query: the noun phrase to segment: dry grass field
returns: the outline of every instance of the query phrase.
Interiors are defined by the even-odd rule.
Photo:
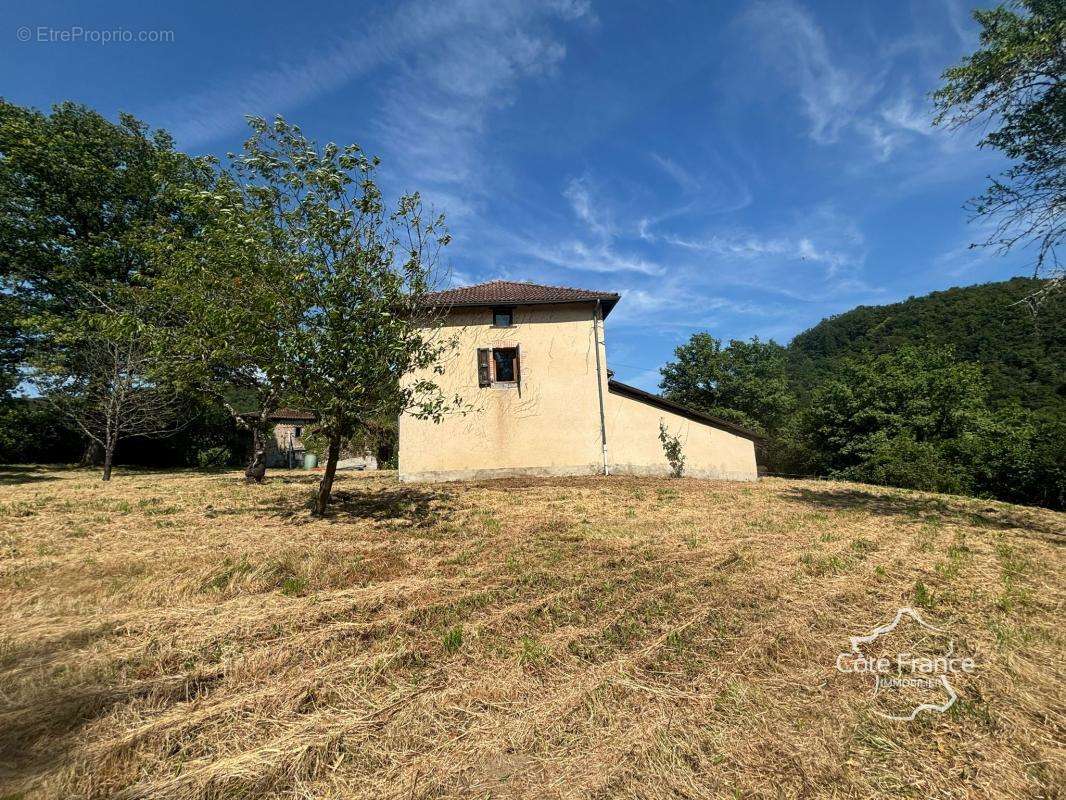
[[[1066,785],[1063,533],[1066,515],[998,503],[838,483],[770,480],[749,484],[631,478],[535,479],[438,486],[402,486],[390,474],[340,476],[333,515],[317,522],[305,510],[314,476],[276,471],[265,486],[244,486],[237,474],[119,472],[108,486],[90,472],[0,467],[0,798],[347,798],[1062,797]],[[874,714],[869,685],[833,667],[851,637],[887,621],[900,606],[912,606],[952,634],[977,667],[955,686],[960,699],[948,712],[897,723]]]

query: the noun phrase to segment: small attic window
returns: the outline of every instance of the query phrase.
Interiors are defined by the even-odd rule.
[[[493,310],[493,316],[492,327],[512,327],[514,323],[513,320],[513,308],[497,308]]]

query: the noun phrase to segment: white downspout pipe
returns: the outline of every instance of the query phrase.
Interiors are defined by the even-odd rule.
[[[602,317],[602,308],[601,301],[597,299],[594,314],[593,327],[599,409],[602,451],[602,462],[603,474],[606,476],[610,474],[605,420],[605,412],[602,369],[600,353],[600,345],[601,345],[599,328]]]

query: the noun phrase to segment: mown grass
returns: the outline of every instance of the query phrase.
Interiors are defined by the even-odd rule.
[[[264,486],[245,486],[237,474],[119,472],[108,486],[87,471],[0,468],[0,797],[85,798],[809,797],[1054,797],[1064,784],[1063,514],[996,503],[847,484],[769,480],[748,484],[630,478],[536,479],[433,486],[400,486],[392,475],[341,475],[333,514],[313,521],[306,512],[314,476],[279,472]],[[903,605],[917,607],[977,659],[979,669],[956,684],[960,699],[950,712],[899,724],[874,715],[867,686],[833,669],[851,636],[887,621]]]

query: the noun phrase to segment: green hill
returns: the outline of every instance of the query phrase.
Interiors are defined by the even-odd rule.
[[[952,346],[958,358],[981,364],[989,380],[991,406],[998,407],[1016,400],[1024,407],[1052,415],[1066,415],[1066,298],[1061,293],[1044,303],[1035,314],[1023,301],[1043,283],[1030,278],[1015,278],[1008,281],[950,289],[884,306],[862,306],[825,320],[797,336],[788,347],[790,382],[803,394],[820,383],[844,358],[866,352],[877,355],[895,350],[904,345],[938,344]]]

